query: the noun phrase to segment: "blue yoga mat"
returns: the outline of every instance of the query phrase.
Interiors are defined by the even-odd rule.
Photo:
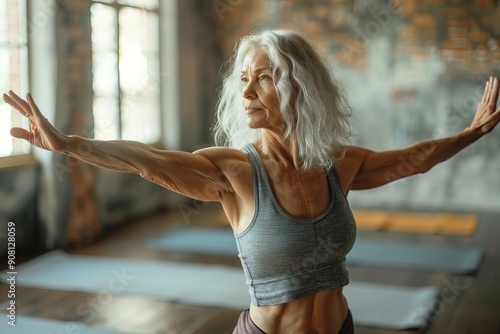
[[[105,257],[72,255],[59,251],[52,251],[17,267],[17,285],[46,289],[82,292],[86,293],[127,294],[141,295],[159,300],[174,301],[190,305],[219,307],[243,310],[249,308],[250,300],[242,268],[213,265],[186,264],[160,261],[132,260]],[[351,282],[344,290],[356,324],[360,326],[374,326],[394,329],[423,328],[427,325],[433,307],[438,296],[438,289],[434,287],[402,287],[355,282]],[[7,275],[3,271],[1,280],[6,281]]]
[[[120,332],[93,327],[77,322],[68,322],[45,319],[22,315],[17,315],[16,318],[15,327],[8,324],[7,318],[6,314],[0,313],[0,317],[3,321],[0,321],[0,333],[5,334],[58,334],[62,333],[95,334],[125,334],[124,332]],[[131,332],[127,332],[127,334],[132,334]]]
[[[479,269],[484,253],[482,249],[471,247],[457,247],[416,244],[380,242],[358,241],[348,255],[347,260],[348,265],[356,265],[377,266],[391,268],[414,269],[423,270],[442,271],[455,274],[470,274],[474,273]]]
[[[204,228],[187,228],[179,227],[168,231],[168,232],[154,236],[146,240],[147,247],[171,251],[177,251],[193,253],[199,253],[229,256],[237,256],[238,252],[234,235],[232,230],[217,228],[218,229]]]
[[[471,274],[478,270],[483,257],[483,252],[480,248],[466,247],[454,247],[433,245],[386,242],[377,242],[361,240],[357,240],[353,248],[347,257],[347,265],[363,265],[393,268],[443,271],[456,274]],[[227,229],[193,228],[176,228],[162,235],[155,236],[147,240],[146,246],[169,251],[176,251],[233,256],[237,256],[238,252],[233,232]],[[323,248],[327,248],[326,244]]]

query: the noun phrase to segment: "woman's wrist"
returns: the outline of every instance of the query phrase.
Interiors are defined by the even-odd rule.
[[[459,133],[459,137],[462,137],[467,138],[470,143],[471,143],[477,140],[482,137],[485,133],[479,128],[477,128],[469,126]]]
[[[62,134],[63,143],[63,149],[58,152],[69,155],[75,155],[76,151],[76,147],[77,148],[79,144],[78,144],[80,137],[73,135],[66,135]]]

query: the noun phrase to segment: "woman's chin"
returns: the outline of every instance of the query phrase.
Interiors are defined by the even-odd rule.
[[[251,121],[247,122],[247,124],[248,128],[253,129],[258,129],[262,127],[262,125],[257,123],[258,122],[254,122]]]

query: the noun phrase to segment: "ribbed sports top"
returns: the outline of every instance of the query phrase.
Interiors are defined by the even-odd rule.
[[[274,196],[262,161],[256,149],[251,143],[242,148],[247,155],[252,168],[255,200],[255,213],[250,225],[242,232],[235,235],[240,258],[246,277],[252,304],[258,306],[282,304],[317,292],[344,286],[350,283],[346,266],[346,256],[353,246],[356,236],[356,227],[354,218],[341,188],[338,175],[334,167],[326,173],[331,191],[331,201],[326,211],[313,219],[300,219],[287,214],[280,206]]]

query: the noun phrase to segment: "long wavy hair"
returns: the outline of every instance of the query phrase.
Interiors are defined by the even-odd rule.
[[[214,127],[215,143],[219,145],[240,148],[258,138],[262,130],[249,128],[246,123],[246,115],[243,109],[242,83],[240,76],[245,55],[254,48],[260,48],[268,55],[273,73],[273,78],[280,102],[280,111],[284,120],[284,140],[295,140],[302,163],[301,169],[331,169],[333,160],[342,157],[345,151],[345,146],[351,133],[349,119],[352,113],[344,92],[340,85],[335,79],[328,63],[322,54],[311,45],[300,33],[290,30],[266,30],[240,38],[235,47],[235,53],[227,63],[228,69],[224,76],[216,111],[216,123]]]

